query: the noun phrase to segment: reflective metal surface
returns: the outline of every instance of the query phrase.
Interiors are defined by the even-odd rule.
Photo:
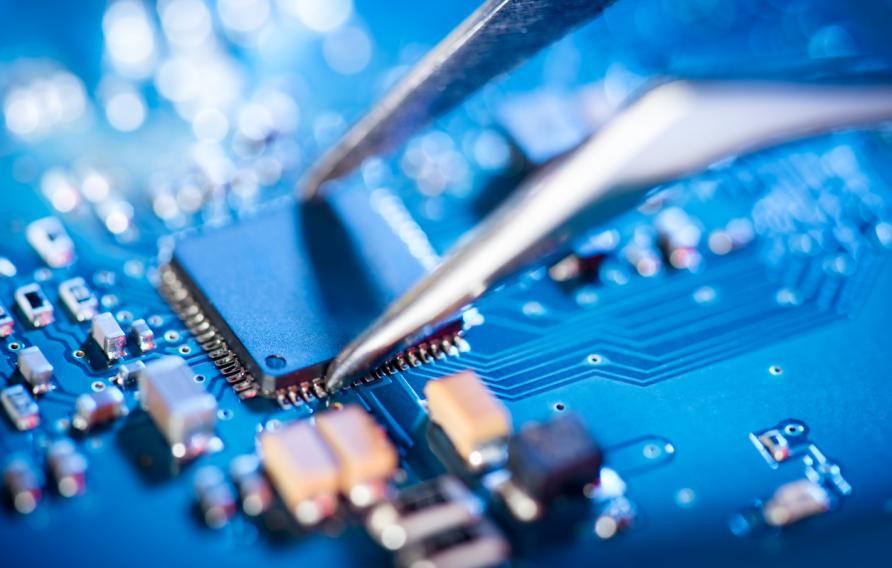
[[[366,115],[332,148],[322,156],[299,184],[298,191],[308,198],[316,195],[325,181],[342,176],[359,166],[365,158],[394,148],[432,119],[448,111],[494,77],[513,68],[538,51],[600,13],[615,0],[488,0],[432,50]]]

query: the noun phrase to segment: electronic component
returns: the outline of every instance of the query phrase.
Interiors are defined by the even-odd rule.
[[[509,561],[510,547],[508,542],[499,530],[490,522],[482,521],[475,524],[456,527],[430,536],[422,541],[407,547],[396,555],[396,565],[407,568],[421,566],[436,568],[482,568],[504,565]]]
[[[47,449],[46,458],[48,467],[56,483],[57,490],[62,497],[73,497],[82,494],[86,488],[86,479],[87,463],[86,459],[76,448],[70,440],[64,439],[53,442]]]
[[[456,527],[473,524],[482,517],[482,504],[459,480],[452,476],[446,475],[403,489],[394,499],[377,504],[366,518],[366,527],[371,536],[388,550],[397,550],[411,543],[417,542],[434,534]]]
[[[6,309],[0,304],[0,339],[7,337],[12,334],[14,327],[14,321],[12,317]]]
[[[205,466],[196,473],[194,480],[194,487],[201,512],[205,522],[210,528],[216,529],[224,527],[234,515],[237,509],[235,497],[231,488],[226,482],[223,472],[216,466]]]
[[[191,459],[210,449],[217,441],[214,431],[216,422],[217,408],[217,400],[200,385],[193,380],[193,372],[185,360],[176,356],[169,356],[151,362],[138,375],[141,404],[148,413],[171,447],[171,454],[178,459]]]
[[[22,456],[14,456],[5,466],[3,472],[3,479],[14,507],[20,514],[29,514],[34,510],[42,498],[44,479],[40,471],[36,469],[30,460]]]
[[[130,335],[133,339],[137,347],[141,353],[147,353],[155,348],[154,332],[143,319],[137,319],[130,324]]]
[[[460,456],[474,469],[504,462],[505,440],[512,432],[510,416],[503,404],[493,396],[476,375],[470,371],[465,371],[437,380],[428,382],[424,389],[431,420],[441,427]]]
[[[830,507],[830,496],[824,488],[808,479],[801,479],[781,485],[763,507],[763,515],[767,524],[777,527],[790,525],[805,519],[827,511]]]
[[[17,429],[22,431],[34,429],[40,422],[39,408],[36,403],[26,389],[21,385],[15,385],[4,388],[0,393],[0,402],[11,421]]]
[[[659,240],[659,247],[667,264],[676,269],[695,271],[701,268],[702,257],[698,249],[701,237],[701,230],[697,223],[682,209],[678,207],[670,207],[659,212],[654,221],[654,225],[657,231]]]
[[[511,438],[508,445],[507,467],[511,478],[502,480],[494,488],[517,519],[527,522],[539,518],[548,503],[559,497],[583,498],[586,485],[597,483],[602,461],[601,451],[580,420],[570,413],[546,422],[527,425]]]
[[[143,361],[132,361],[134,362],[123,363],[119,366],[113,380],[119,387],[124,388],[130,387],[137,384],[139,374],[147,367]]]
[[[32,283],[21,287],[16,290],[14,295],[16,304],[22,315],[31,326],[37,328],[46,326],[54,321],[54,311],[52,306],[40,286],[36,283]]]
[[[126,415],[128,410],[124,403],[124,394],[118,387],[110,386],[100,391],[88,393],[79,396],[76,401],[76,409],[71,423],[76,430],[86,431]]]
[[[29,243],[47,265],[53,268],[59,268],[67,266],[75,261],[75,250],[74,243],[68,235],[59,219],[52,217],[46,217],[32,222],[26,228],[26,238]]]
[[[293,516],[303,525],[312,525],[329,516],[335,511],[337,503],[336,493],[339,487],[339,468],[335,458],[316,429],[307,421],[298,421],[273,431],[265,431],[259,438],[263,456],[264,467],[278,493]]]
[[[31,387],[32,394],[42,394],[47,392],[52,389],[51,380],[54,369],[42,352],[38,346],[32,346],[19,350],[17,361],[18,368],[21,374]]]
[[[608,540],[614,537],[622,531],[627,529],[634,523],[636,515],[635,508],[627,498],[620,496],[608,500],[605,505],[599,512],[594,527],[594,531],[597,536],[603,540]]]
[[[603,266],[609,255],[613,254],[619,242],[619,236],[616,230],[604,230],[587,235],[573,244],[572,253],[568,255],[549,267],[548,274],[552,280],[562,283],[581,284],[598,280]]]
[[[272,506],[274,499],[272,489],[262,472],[260,459],[255,454],[247,454],[234,458],[230,465],[230,474],[238,490],[241,502],[242,509],[248,516],[257,516],[263,514]]]
[[[808,439],[808,427],[800,421],[793,419],[789,419],[763,431],[750,434],[750,439],[769,464],[773,467],[794,457],[798,457],[807,453],[812,445]]]
[[[789,444],[785,436],[778,429],[773,429],[763,433],[758,436],[758,440],[765,448],[776,462],[782,462],[790,457],[790,449]]]
[[[82,322],[89,321],[98,313],[99,303],[95,295],[87,286],[83,278],[77,277],[62,282],[59,286],[59,297],[62,302],[75,321]]]
[[[339,466],[339,483],[341,491],[355,506],[367,506],[384,495],[384,481],[393,475],[398,466],[398,457],[395,449],[384,432],[370,415],[360,405],[350,404],[339,410],[332,410],[319,414],[316,419],[316,426],[319,432],[337,459]]]
[[[274,396],[278,389],[309,384],[321,375],[327,362],[353,337],[382,312],[385,307],[426,271],[422,264],[370,206],[368,194],[359,188],[345,188],[332,194],[329,203],[300,207],[284,206],[224,228],[195,235],[178,242],[170,265],[162,270],[162,291],[182,318],[216,356],[235,363],[223,367],[228,376],[236,377],[243,365],[263,395]],[[227,259],[224,264],[218,260],[223,250]],[[325,253],[320,254],[317,244],[324,244]]]
[[[116,360],[121,358],[125,355],[126,336],[114,316],[107,312],[96,315],[92,320],[91,329],[91,337],[98,346],[109,361]]]

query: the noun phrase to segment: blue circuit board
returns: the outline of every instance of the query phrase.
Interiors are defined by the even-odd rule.
[[[511,542],[510,565],[668,565],[885,566],[892,527],[892,396],[888,318],[892,312],[892,130],[844,132],[729,160],[691,178],[655,189],[640,207],[579,240],[561,263],[532,268],[484,296],[465,316],[467,352],[415,367],[397,366],[358,386],[325,397],[309,391],[275,391],[235,379],[171,301],[163,270],[180,245],[295,206],[294,183],[307,166],[410,66],[476,6],[474,1],[428,3],[360,0],[186,0],[68,3],[0,1],[0,97],[5,122],[0,130],[0,304],[13,318],[12,332],[0,341],[0,388],[22,384],[21,351],[37,346],[53,367],[53,389],[38,398],[40,425],[24,432],[5,417],[0,421],[0,467],[17,458],[47,471],[47,448],[69,439],[88,464],[84,494],[66,499],[48,483],[35,509],[22,514],[5,488],[0,515],[1,556],[11,565],[389,565],[393,558],[369,537],[358,518],[345,513],[321,528],[296,531],[278,517],[259,519],[237,512],[223,527],[209,528],[195,499],[195,475],[209,465],[226,472],[235,456],[256,453],[258,434],[309,418],[334,405],[359,404],[375,417],[400,453],[400,488],[456,471]],[[344,182],[356,198],[342,220],[354,238],[368,244],[380,238],[415,259],[347,273],[334,286],[339,314],[368,310],[351,286],[365,278],[392,295],[497,205],[530,170],[579,143],[653,77],[803,77],[885,72],[892,63],[889,2],[619,0],[605,14],[497,81],[387,157],[371,160]],[[583,514],[543,524],[513,523],[486,481],[461,469],[431,427],[423,388],[430,382],[470,368],[506,406],[515,429],[570,414],[580,417],[604,453],[603,492],[591,497]],[[104,429],[79,434],[72,429],[78,396],[112,388],[119,369],[95,353],[89,322],[76,322],[64,310],[58,285],[79,276],[122,327],[143,318],[154,331],[156,348],[143,354],[129,346],[122,363],[181,356],[217,402],[218,448],[186,464],[176,461],[133,388],[123,389],[128,414]],[[77,259],[67,267],[51,268],[26,236],[31,222],[57,217],[74,244]],[[821,489],[822,508],[798,522],[773,522],[765,512],[781,487],[803,481]],[[16,306],[16,290],[37,283],[56,310],[53,324],[34,329]],[[249,271],[233,247],[209,247],[199,255],[221,283]],[[250,304],[275,311],[284,299],[271,297]],[[263,245],[248,252],[262,268]],[[246,327],[256,334],[277,315]],[[594,262],[596,277],[580,269],[581,261]]]

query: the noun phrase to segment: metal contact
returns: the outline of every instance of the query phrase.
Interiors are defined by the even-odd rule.
[[[189,330],[226,380],[242,400],[253,398],[259,394],[259,389],[254,379],[211,322],[177,274],[171,265],[163,265],[160,269],[160,281],[158,289],[177,316]]]

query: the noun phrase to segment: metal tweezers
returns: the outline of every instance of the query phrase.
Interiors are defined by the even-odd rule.
[[[773,145],[845,128],[863,127],[892,119],[892,82],[864,84],[815,84],[761,81],[671,81],[657,85],[626,106],[588,140],[558,160],[535,172],[502,204],[452,249],[438,266],[397,301],[333,360],[326,373],[326,386],[331,392],[421,335],[437,322],[461,310],[498,282],[532,262],[560,249],[568,240],[636,205],[653,186],[698,172],[720,160]],[[489,80],[509,70],[576,27],[602,13],[612,0],[488,0],[440,43],[312,167],[297,189],[307,200],[325,192],[329,181],[353,171],[368,157],[394,149],[431,120],[454,107]]]

